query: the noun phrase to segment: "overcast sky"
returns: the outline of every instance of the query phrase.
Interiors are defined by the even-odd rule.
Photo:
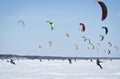
[[[120,57],[120,50],[117,51],[115,47],[114,46],[120,47],[120,35],[119,37],[120,31],[120,8],[119,6],[120,0],[102,0],[107,6],[108,10],[108,14],[107,18],[103,21],[101,21],[102,12],[101,8],[99,4],[95,4],[94,0],[1,0],[0,3],[0,54],[9,54],[28,55],[32,55],[63,56],[94,56],[101,56]],[[82,36],[84,36],[90,39],[91,43],[95,45],[95,49],[92,49],[92,46],[83,40]],[[49,20],[53,22],[55,27],[54,27],[53,31],[51,31],[49,23],[45,22]],[[84,23],[86,25],[86,29],[85,32],[81,32],[81,28],[80,23]],[[105,26],[107,27],[109,31],[107,35],[105,35],[105,30],[101,28],[104,26]],[[104,40],[100,42],[100,38],[99,35],[104,35]],[[18,23],[19,20],[22,20],[25,24],[25,26],[22,25],[22,23]],[[80,49],[76,50],[74,44],[77,44],[79,48]],[[49,41],[52,41],[52,46],[49,46]],[[66,33],[68,33],[71,35],[68,37],[66,37]],[[113,43],[112,44],[111,48],[108,43],[108,42],[109,42]],[[109,49],[111,52],[108,56]],[[100,47],[98,44],[96,43],[100,43]],[[99,50],[96,49],[98,48]]]

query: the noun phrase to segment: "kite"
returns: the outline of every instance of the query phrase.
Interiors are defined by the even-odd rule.
[[[84,32],[86,28],[85,24],[81,23],[80,22],[80,26],[82,26],[82,30],[80,31]]]
[[[110,42],[107,43],[110,45],[111,48],[112,44],[111,42]]]
[[[71,35],[68,33],[66,33],[66,36],[69,37]]]
[[[92,45],[92,49],[96,48],[95,47],[95,45],[91,44]]]
[[[88,41],[89,45],[91,43],[90,39],[86,39],[83,41]]]
[[[98,46],[100,46],[100,43],[97,43]]]
[[[82,38],[87,38],[84,36],[82,36]]]
[[[103,25],[102,29],[105,29],[105,33],[107,36],[108,30],[108,28],[104,26]]]
[[[76,50],[78,50],[78,45],[76,44],[74,44]]]
[[[54,24],[50,21],[47,21],[47,23],[49,23],[51,27],[51,32],[54,28]]]
[[[103,41],[104,37],[103,35],[98,36],[101,38],[100,41]]]
[[[116,46],[114,46],[116,49],[118,52],[118,47]]]
[[[86,37],[84,36],[81,37],[85,40],[83,41],[86,41]]]
[[[25,25],[25,23],[21,20],[19,20],[18,23],[22,23],[23,25],[24,27]]]
[[[51,40],[48,42],[50,47],[51,45],[52,47],[52,41]]]
[[[104,5],[106,4],[101,1],[96,0],[96,1],[101,7],[102,11],[102,15],[101,19],[103,22],[106,18],[108,14],[108,10],[106,5]]]
[[[106,53],[106,50],[103,51]]]
[[[39,49],[40,48],[43,46],[39,45]]]
[[[110,52],[112,51],[108,50],[108,54],[112,53]]]

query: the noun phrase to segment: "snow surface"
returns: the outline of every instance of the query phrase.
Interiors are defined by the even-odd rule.
[[[6,61],[8,60],[0,60],[0,79],[120,79],[120,60],[111,60],[113,61],[107,60],[102,60],[105,62],[100,64],[103,66],[103,69],[100,69],[99,66],[96,65],[96,61],[94,59],[92,63],[90,60],[77,60],[76,63],[73,59],[72,62],[72,64],[68,64],[70,63],[66,60],[62,61],[64,60],[42,60],[42,62],[39,61],[41,60],[29,60],[25,59],[27,60],[15,60],[16,65],[11,64]]]

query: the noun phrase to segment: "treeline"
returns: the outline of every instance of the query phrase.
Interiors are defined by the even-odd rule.
[[[52,60],[50,59],[55,60],[64,60],[69,59],[73,59],[77,60],[75,59],[80,60],[84,60],[95,59],[99,58],[100,59],[120,59],[120,57],[69,57],[55,56],[43,56],[35,55],[37,56],[31,55],[21,55],[7,54],[0,54],[0,59],[45,59]]]

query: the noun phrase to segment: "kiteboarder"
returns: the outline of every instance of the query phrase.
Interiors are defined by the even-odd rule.
[[[15,65],[15,63],[13,59],[12,60],[11,58],[10,63]]]
[[[72,63],[71,59],[68,59],[70,65],[71,63],[72,65]]]
[[[98,59],[97,58],[96,63],[102,70],[104,68],[99,64],[103,62],[101,61]]]

